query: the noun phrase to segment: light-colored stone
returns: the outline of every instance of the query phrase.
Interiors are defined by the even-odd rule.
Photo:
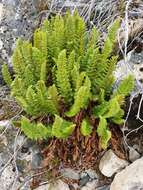
[[[70,190],[68,185],[62,181],[60,180],[59,180],[53,184],[48,184],[40,186],[34,190]]]
[[[3,5],[4,4],[0,3],[0,23],[2,18],[3,12]]]
[[[86,186],[82,187],[81,190],[95,190],[97,186],[98,181],[97,180],[93,180],[93,181],[87,183]]]
[[[129,154],[129,159],[132,163],[133,162],[141,157],[140,156],[140,155],[134,148],[130,147]]]
[[[16,176],[15,177],[15,172],[13,171],[13,167],[12,165],[8,165],[10,166],[6,167],[2,173],[2,175],[0,177],[0,189],[7,190],[12,189],[10,190],[18,189],[19,183],[18,181],[15,181],[14,187],[13,184],[14,181]],[[13,186],[13,188],[11,187]]]
[[[78,172],[79,171],[76,171],[70,168],[66,168],[61,170],[61,175],[65,176],[64,177],[76,180],[79,180],[80,176]]]
[[[116,69],[114,72],[114,75],[117,81],[122,79],[126,77],[130,72],[131,74],[131,71],[129,69],[127,63],[126,65],[124,60],[120,60],[117,64]]]
[[[43,185],[36,188],[35,190],[49,190],[50,186],[50,184],[45,184],[47,185]]]
[[[8,145],[7,137],[5,135],[1,135],[0,138],[0,144],[6,146]]]
[[[110,190],[143,190],[143,158],[139,159],[134,162],[123,170],[117,174],[116,175],[111,185]]]
[[[5,127],[9,126],[10,122],[9,120],[3,120],[1,121],[0,122],[0,126]]]
[[[91,179],[95,179],[99,177],[98,176],[95,170],[89,169],[85,170],[85,171],[89,176]]]
[[[110,177],[114,174],[118,172],[129,164],[128,163],[126,160],[121,159],[115,155],[113,151],[112,150],[108,150],[103,156],[100,161],[99,166],[99,168],[101,172],[104,176]]]
[[[73,183],[72,186],[75,190],[78,189],[79,189],[79,185],[77,183]]]

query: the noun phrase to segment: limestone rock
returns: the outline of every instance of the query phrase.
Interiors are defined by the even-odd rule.
[[[19,185],[18,181],[16,180],[14,184],[14,182],[16,175],[15,177],[15,172],[13,171],[13,167],[14,166],[10,165],[9,166],[5,168],[0,177],[0,189],[3,190],[1,189],[5,190],[12,189],[11,187],[13,187],[13,189],[17,189]]]
[[[82,187],[81,190],[95,190],[97,186],[98,182],[98,180],[94,180],[92,181],[87,183],[86,186]]]
[[[62,169],[61,172],[61,173],[64,177],[76,180],[79,180],[80,176],[78,172],[79,171],[76,171],[70,168],[64,168],[66,169]]]
[[[0,22],[1,22],[3,11],[3,5],[4,4],[0,3]]]
[[[62,181],[60,180],[59,180],[53,184],[48,184],[40,186],[34,190],[70,190],[68,185]]]
[[[143,189],[143,158],[141,158],[137,160],[123,170],[117,174],[116,175],[111,185],[110,190],[139,190]]]
[[[140,158],[140,154],[133,148],[131,147],[129,151],[129,159],[132,163],[133,162],[138,159]]]
[[[121,159],[115,155],[113,151],[112,150],[108,150],[103,156],[101,159],[99,164],[99,168],[102,174],[108,177],[112,177],[111,176],[119,171],[128,165],[128,162],[125,160]]]

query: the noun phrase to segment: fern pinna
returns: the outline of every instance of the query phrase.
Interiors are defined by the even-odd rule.
[[[81,118],[80,125],[80,131],[83,136],[90,136],[92,133],[92,129],[95,128],[90,121],[91,117],[98,121],[97,133],[100,138],[100,144],[102,148],[106,148],[111,135],[111,133],[108,128],[110,122],[122,125],[124,112],[121,107],[124,99],[130,92],[133,88],[134,84],[134,80],[132,76],[129,76],[121,82],[118,88],[112,93],[112,87],[114,83],[114,78],[113,73],[117,60],[117,56],[112,55],[116,34],[120,23],[117,19],[109,29],[108,34],[105,40],[102,50],[99,47],[98,42],[101,35],[95,27],[88,33],[84,21],[76,12],[71,16],[68,12],[65,17],[63,17],[58,15],[50,20],[45,20],[42,26],[34,32],[33,42],[18,40],[12,57],[14,74],[14,81],[11,77],[5,64],[2,70],[4,79],[11,89],[11,94],[21,106],[28,115],[27,117],[34,116],[35,122],[22,116],[21,123],[21,128],[28,137],[32,139],[41,139],[49,137],[65,138],[72,134],[72,133],[77,126],[76,116],[80,113],[84,113]]]

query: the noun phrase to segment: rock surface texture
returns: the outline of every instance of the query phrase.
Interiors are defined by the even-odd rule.
[[[111,185],[110,190],[142,190],[143,188],[143,158],[137,160],[133,163],[117,174],[116,175]]]
[[[62,181],[60,180],[59,180],[53,184],[45,184],[47,185],[40,186],[34,190],[70,190],[69,186]]]
[[[122,169],[128,165],[128,162],[125,160],[121,159],[115,155],[113,151],[112,150],[108,150],[103,156],[100,161],[99,166],[99,168],[102,174],[107,177],[110,177],[121,170]]]

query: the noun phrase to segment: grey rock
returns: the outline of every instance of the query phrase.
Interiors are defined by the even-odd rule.
[[[70,187],[69,185],[70,189],[70,190],[74,190],[79,189],[79,185],[77,183],[73,183]]]
[[[16,140],[16,144],[17,146],[22,147],[25,137],[23,135],[19,135]]]
[[[113,151],[112,150],[108,150],[103,156],[100,161],[99,166],[99,168],[101,172],[104,176],[110,177],[121,170],[129,164],[126,160],[121,159],[115,155]]]
[[[19,181],[19,176],[25,179],[25,177],[29,175],[30,176],[32,175],[32,171],[28,172],[31,165],[32,159],[32,151],[29,150],[25,152],[20,151],[16,152],[15,162],[12,161],[10,165],[7,165],[9,166],[5,168],[5,164],[7,164],[12,157],[14,153],[14,149],[18,150],[21,146],[22,149],[22,145],[26,139],[21,134],[17,136],[18,132],[17,129],[11,126],[9,121],[5,120],[7,121],[1,121],[0,123],[3,127],[1,132],[5,130],[7,127],[7,131],[3,134],[5,135],[1,135],[0,149],[0,171],[3,171],[1,172],[0,181],[0,189],[9,190],[9,189],[13,190],[18,189],[22,182],[23,181]],[[39,159],[37,159],[37,161],[35,158],[32,160],[36,160],[34,163],[35,165],[39,165]],[[12,185],[15,180],[15,186],[12,187]],[[34,151],[35,150],[35,146],[33,146]],[[15,168],[15,164],[16,162],[16,166]],[[25,189],[28,190],[28,188]],[[17,167],[17,171],[16,169]]]
[[[99,187],[95,190],[110,190],[110,186],[101,186],[103,187]]]
[[[35,143],[35,142],[29,139],[26,139],[28,140],[24,143],[23,148],[27,149],[31,149],[29,148],[34,147]]]
[[[80,174],[80,182],[79,180],[80,186],[83,186],[87,184],[87,182],[88,182],[94,179],[97,179],[98,177],[97,173],[94,171],[96,170],[88,169],[86,170]]]
[[[4,120],[0,121],[0,126],[2,127],[6,127],[10,126],[10,121],[8,120]]]
[[[5,135],[1,135],[0,138],[0,144],[6,146],[8,145],[7,137]]]
[[[5,148],[2,149],[0,146],[0,168],[1,170],[6,163],[7,163],[10,158],[10,154],[9,156],[7,149]]]
[[[87,172],[84,171],[80,173],[80,179],[81,179],[87,176],[88,175]]]
[[[76,180],[79,180],[80,177],[79,172],[74,170],[70,168],[66,168],[61,170],[61,175],[65,176],[64,177]]]
[[[132,163],[133,162],[141,157],[140,156],[140,155],[134,148],[130,147],[129,152],[129,159]]]
[[[4,4],[0,3],[0,22],[1,22],[3,14],[3,5]]]
[[[35,153],[37,154],[33,154],[32,159],[31,165],[32,169],[34,169],[39,168],[41,163],[43,159],[42,155],[39,153]]]
[[[115,76],[117,82],[126,77],[127,75],[128,74],[126,73],[131,74],[131,72],[127,64],[126,65],[124,60],[120,60],[117,64],[116,69],[114,72],[114,76]],[[128,56],[129,58],[129,55]]]
[[[137,160],[128,166],[123,170],[115,175],[115,177],[111,185],[110,190],[142,190],[143,188],[143,158],[141,158]]]
[[[97,179],[98,177],[98,176],[95,170],[89,169],[84,171],[89,175],[89,177],[92,179]]]
[[[135,75],[133,76],[138,80],[135,83],[135,87],[132,93],[137,93],[139,89],[140,87],[141,89],[141,84],[139,83],[143,83],[143,51],[142,51],[139,53],[135,52],[137,51],[131,50],[132,51],[128,52],[127,57],[127,63],[128,63],[127,65],[123,59],[121,60],[117,63],[116,70],[114,71],[114,75],[116,79],[116,82],[114,86],[114,89],[116,89],[120,81],[126,77],[127,77],[127,75],[131,74]]]
[[[88,181],[89,183],[90,178],[88,174],[86,172],[85,175],[82,175],[80,181],[79,179],[79,183],[81,187],[86,185],[87,183]]]
[[[2,62],[6,62],[10,67],[11,63],[11,58],[10,58],[13,52],[17,38],[22,38],[26,39],[26,40],[31,38],[34,28],[36,27],[39,22],[39,17],[37,17],[38,13],[36,3],[32,0],[27,1],[25,0],[3,0],[0,4],[0,59]],[[0,73],[0,84],[4,83],[3,82],[1,76],[1,71]],[[41,1],[42,2],[41,0],[37,0],[37,4]]]
[[[14,186],[13,187],[13,189],[11,187],[12,187],[15,177],[15,172],[13,171],[13,167],[14,166],[10,165],[9,166],[5,168],[1,175],[0,180],[0,189],[7,190],[12,189],[12,190],[15,189],[17,189],[19,185],[19,183],[17,180]]]
[[[98,184],[98,180],[94,180],[92,181],[87,183],[86,186],[82,187],[81,190],[95,190]]]
[[[30,162],[26,162],[28,161],[25,159],[18,159],[18,157],[16,161],[17,167],[17,168],[19,172],[24,174],[25,173],[26,174],[28,170],[28,166]]]
[[[32,144],[34,145],[30,147],[30,150],[32,154],[40,153],[40,152],[39,148],[37,144]]]
[[[59,180],[53,184],[48,184],[40,186],[34,190],[70,190],[68,185],[62,181],[60,180]]]

